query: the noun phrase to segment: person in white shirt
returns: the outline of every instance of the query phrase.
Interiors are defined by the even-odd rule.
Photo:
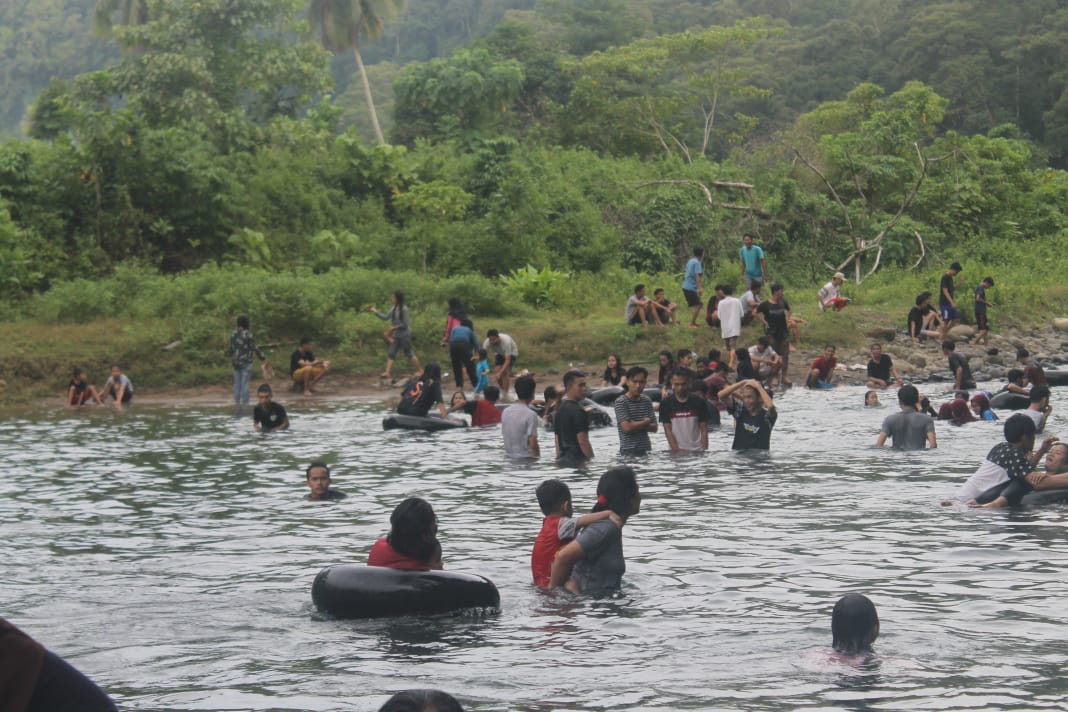
[[[819,307],[821,311],[832,308],[839,312],[846,307],[850,301],[848,298],[843,298],[840,293],[840,286],[844,283],[845,279],[844,274],[840,272],[836,272],[833,276],[832,280],[825,284],[818,292],[818,299]]]
[[[719,288],[724,295],[720,300],[717,306],[716,315],[720,322],[721,332],[729,358],[729,365],[732,369],[736,363],[734,354],[741,331],[744,306],[738,298],[733,297],[733,286],[729,284],[722,284]]]

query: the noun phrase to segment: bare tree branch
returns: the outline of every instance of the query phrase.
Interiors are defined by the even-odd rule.
[[[920,251],[920,256],[910,269],[914,270],[917,269],[927,256],[927,249],[921,234],[917,231],[913,229],[913,234],[919,243]]]
[[[722,181],[712,181],[711,186],[719,188],[732,188],[746,190],[751,202],[748,206],[736,204],[717,202],[708,184],[704,182],[690,179],[659,179],[637,182],[634,187],[641,188],[656,185],[687,185],[697,187],[704,193],[706,201],[710,206],[731,210],[754,213],[762,218],[769,218],[771,214],[757,205],[753,192],[753,186],[748,184]]]

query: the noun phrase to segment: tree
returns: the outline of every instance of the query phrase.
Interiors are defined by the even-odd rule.
[[[312,0],[309,7],[309,16],[324,48],[335,52],[351,50],[358,69],[376,138],[380,144],[385,141],[379,122],[367,73],[360,50],[361,40],[375,41],[381,36],[385,22],[400,12],[404,6],[404,0]]]
[[[145,24],[150,18],[149,0],[98,0],[93,15],[93,28],[96,33],[106,37],[111,36],[113,31],[115,14],[119,11],[119,20],[117,24],[123,26],[135,26]]]

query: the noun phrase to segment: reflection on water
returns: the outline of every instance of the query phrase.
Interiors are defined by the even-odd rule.
[[[497,428],[425,434],[381,430],[382,406],[372,403],[289,404],[293,431],[264,437],[227,409],[136,406],[128,415],[103,410],[28,412],[0,421],[0,449],[8,469],[0,482],[0,612],[89,673],[128,709],[373,710],[398,688],[433,686],[452,691],[477,710],[948,709],[1063,709],[1068,550],[1065,507],[989,513],[938,506],[1001,437],[1001,423],[940,426],[938,451],[901,454],[869,448],[890,406],[864,410],[859,387],[829,392],[791,391],[779,397],[780,416],[767,457],[731,453],[729,427],[711,436],[712,452],[702,457],[672,457],[662,451],[635,462],[643,492],[642,511],[624,530],[628,570],[619,597],[598,601],[546,595],[529,585],[529,550],[541,518],[532,490],[547,476],[567,479],[579,510],[592,504],[597,476],[618,461],[615,429],[596,430],[590,438],[598,458],[588,471],[563,470],[548,462],[515,463],[504,460]],[[428,498],[439,515],[446,568],[481,573],[499,585],[503,609],[497,614],[363,621],[329,621],[310,606],[310,583],[322,566],[364,559],[396,503],[409,494]],[[876,601],[882,623],[879,667],[858,670],[816,659],[829,643],[830,610],[840,594],[861,591]],[[320,457],[335,465],[334,481],[350,498],[338,503],[306,503],[303,468]],[[1051,434],[1063,431],[1068,392],[1056,389]]]

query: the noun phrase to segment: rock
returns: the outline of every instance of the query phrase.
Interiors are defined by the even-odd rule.
[[[988,356],[996,356],[1000,353],[998,348],[991,348],[986,351],[986,352]]]
[[[889,327],[874,327],[865,334],[874,340],[893,341],[896,336],[896,329]]]
[[[961,324],[949,329],[948,336],[955,341],[973,338],[975,331],[972,326]]]
[[[927,364],[926,358],[922,355],[916,354],[917,355],[910,356],[907,362],[911,364],[917,368],[926,368]]]
[[[1013,337],[1008,341],[1017,349],[1026,348],[1025,342],[1021,338],[1017,337]]]
[[[980,356],[972,356],[967,359],[969,366],[973,373],[985,369],[987,364],[985,359]]]
[[[547,375],[559,375],[560,371],[556,368],[548,368],[546,371]]]

